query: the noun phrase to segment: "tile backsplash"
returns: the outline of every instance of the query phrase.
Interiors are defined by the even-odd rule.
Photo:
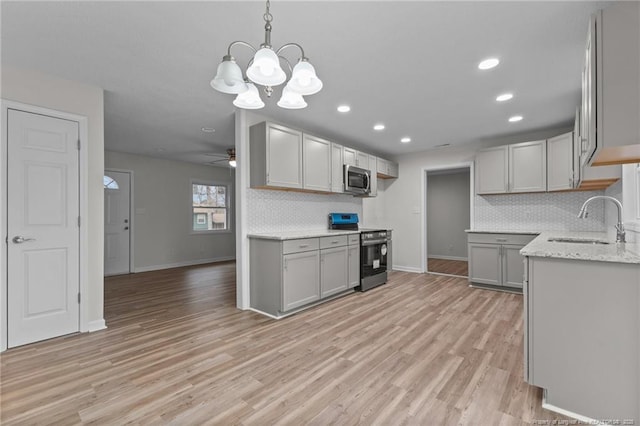
[[[581,192],[544,193],[475,196],[475,222],[473,226],[477,229],[496,228],[519,230],[553,230],[576,231],[591,231],[600,232],[605,230],[605,212],[604,203],[600,200],[594,202],[589,206],[587,219],[579,219],[577,215],[584,201],[593,195],[603,195],[605,191],[586,191]]]
[[[249,188],[247,192],[247,233],[254,233],[277,232],[316,229],[326,229],[328,225],[328,214],[332,212],[357,213],[362,220],[362,199],[348,195],[340,194],[317,194],[286,191],[253,189]]]

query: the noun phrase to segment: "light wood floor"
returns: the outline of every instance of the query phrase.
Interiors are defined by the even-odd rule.
[[[468,276],[468,261],[450,260],[442,259],[428,258],[427,266],[429,272],[440,273],[460,276],[464,277]]]
[[[498,425],[531,424],[534,420],[562,418],[540,408],[541,391],[522,382],[522,296],[469,288],[465,279],[423,274],[392,272],[388,284],[365,293],[355,293],[277,322],[252,312],[235,310],[234,263],[225,263],[107,278],[105,288],[107,331],[63,337],[6,351],[1,357],[1,424],[173,424],[177,425],[228,424],[452,425],[457,424]]]

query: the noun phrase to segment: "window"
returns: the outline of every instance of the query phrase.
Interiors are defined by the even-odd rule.
[[[192,231],[218,231],[229,230],[229,201],[228,186],[197,183],[192,183]]]
[[[109,176],[104,175],[103,178],[103,184],[105,189],[119,189],[119,187],[117,183],[114,179]]]

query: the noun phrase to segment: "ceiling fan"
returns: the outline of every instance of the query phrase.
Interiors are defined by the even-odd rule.
[[[223,162],[227,162],[229,166],[235,168],[236,166],[236,161],[235,148],[230,148],[226,150],[226,154],[220,154],[214,153],[204,154],[206,155],[218,157],[222,157],[221,159],[212,161],[206,164],[214,164]]]

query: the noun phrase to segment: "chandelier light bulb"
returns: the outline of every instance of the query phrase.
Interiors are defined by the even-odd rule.
[[[278,55],[270,48],[264,47],[257,51],[253,59],[253,63],[247,70],[247,77],[252,81],[257,84],[265,86],[276,86],[284,83],[286,79],[286,75],[280,66]]]
[[[259,92],[256,86],[252,83],[247,83],[248,90],[242,93],[238,94],[236,98],[233,103],[236,107],[246,109],[262,109],[265,105],[260,97]]]
[[[216,75],[211,82],[211,86],[215,89],[221,92],[231,94],[238,94],[246,91],[247,87],[242,76],[242,71],[233,58],[227,55],[223,59],[223,60],[218,66]]]
[[[302,95],[294,91],[289,88],[289,84],[287,84],[283,90],[282,96],[277,105],[282,108],[289,109],[301,109],[306,107],[307,105]]]
[[[291,79],[287,85],[291,90],[302,95],[311,95],[319,92],[323,86],[322,81],[317,77],[314,66],[305,59],[302,59],[293,69]]]

